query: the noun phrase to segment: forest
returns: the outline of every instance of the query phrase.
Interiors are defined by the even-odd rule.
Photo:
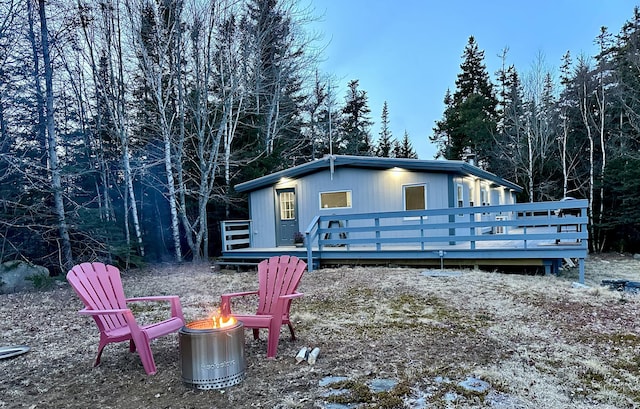
[[[79,261],[99,260],[124,267],[164,261],[206,261],[220,252],[219,221],[246,217],[246,198],[234,192],[233,185],[332,153],[339,154],[417,158],[408,133],[397,139],[390,133],[388,104],[381,109],[379,135],[371,135],[373,121],[366,94],[356,78],[348,81],[344,96],[334,95],[332,74],[319,71],[323,40],[309,28],[315,12],[297,0],[0,0],[0,261],[25,260],[47,267],[53,276],[62,273]],[[617,34],[604,28],[593,36],[600,52],[595,56],[564,55],[558,78],[541,65],[525,73],[508,64],[508,52],[503,49],[503,67],[491,76],[484,65],[484,53],[472,36],[464,47],[458,78],[444,97],[446,109],[430,135],[418,135],[438,145],[438,158],[466,160],[524,187],[520,201],[556,200],[563,197],[589,198],[590,251],[640,251],[640,22],[637,7]]]

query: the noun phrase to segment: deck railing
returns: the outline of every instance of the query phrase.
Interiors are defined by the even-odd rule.
[[[424,210],[358,214],[336,214],[316,216],[305,230],[308,260],[312,260],[314,251],[322,258],[322,252],[341,247],[348,251],[367,246],[379,251],[389,250],[399,246],[412,246],[421,251],[457,246],[473,251],[483,243],[507,240],[523,249],[528,249],[532,243],[548,242],[558,248],[569,246],[574,250],[582,250],[586,258],[587,251],[587,199],[551,202],[521,203],[510,205],[502,205]]]
[[[251,220],[237,220],[232,221],[221,221],[222,243],[222,249],[225,251],[244,248],[251,248]]]
[[[357,214],[325,214],[314,217],[304,232],[308,265],[311,271],[314,267],[314,261],[351,258],[420,259],[456,258],[461,260],[536,259],[545,261],[545,267],[556,271],[563,259],[577,259],[580,267],[580,281],[584,282],[584,261],[588,252],[588,235],[587,200],[572,200],[568,201],[525,203],[503,205]],[[251,220],[222,221],[222,239],[223,251],[229,252],[253,249]]]

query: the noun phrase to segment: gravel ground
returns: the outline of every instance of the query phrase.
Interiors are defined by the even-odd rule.
[[[126,343],[107,345],[99,367],[92,367],[99,336],[93,320],[76,314],[83,305],[64,281],[45,291],[0,295],[1,346],[28,345],[32,350],[18,357],[0,360],[0,408],[346,408],[631,408],[640,406],[640,343],[638,313],[639,295],[611,290],[601,285],[603,279],[640,280],[640,261],[624,255],[593,255],[586,264],[586,287],[574,286],[578,272],[568,268],[557,277],[465,270],[429,270],[415,268],[351,267],[327,268],[304,274],[299,290],[306,295],[292,304],[292,315],[298,339],[292,343],[283,327],[276,360],[266,360],[266,331],[257,342],[245,330],[246,379],[238,385],[221,390],[197,391],[182,384],[177,333],[161,338],[151,343],[159,373],[147,377],[136,354],[130,354]],[[218,307],[220,293],[255,289],[256,272],[212,272],[210,265],[170,264],[123,272],[126,296],[179,294],[187,322],[204,318]],[[295,355],[304,346],[321,348],[316,364],[296,364]],[[134,311],[142,322],[163,317],[168,311],[143,307]],[[233,305],[237,312],[255,312],[255,299]],[[381,392],[369,387],[375,380],[393,380],[392,386]]]

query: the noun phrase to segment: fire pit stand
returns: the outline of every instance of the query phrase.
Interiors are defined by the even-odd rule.
[[[201,320],[188,323],[179,332],[179,340],[182,374],[182,379],[186,386],[204,390],[225,388],[238,384],[244,379],[246,366],[244,348],[245,341],[243,323],[238,321],[233,325],[221,328],[213,328],[212,320]]]

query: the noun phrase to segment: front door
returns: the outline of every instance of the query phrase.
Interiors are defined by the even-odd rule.
[[[277,196],[277,203],[278,207],[277,212],[277,246],[284,246],[293,245],[294,234],[298,231],[298,224],[295,191],[293,188],[288,189],[282,189],[276,190]]]

